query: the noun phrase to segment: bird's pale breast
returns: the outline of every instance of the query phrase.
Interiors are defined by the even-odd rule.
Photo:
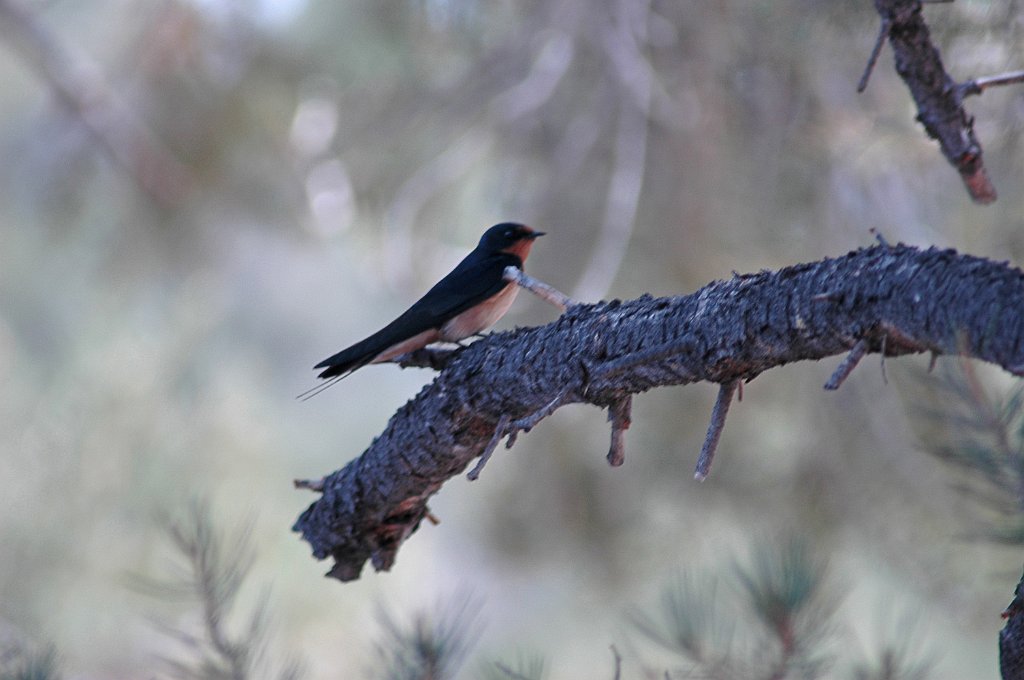
[[[441,330],[440,339],[451,342],[471,336],[491,326],[505,314],[513,302],[518,292],[519,286],[511,282],[498,293],[489,299],[472,307],[453,318],[442,326]]]

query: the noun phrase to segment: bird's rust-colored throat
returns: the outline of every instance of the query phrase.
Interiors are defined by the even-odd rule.
[[[527,228],[530,231],[510,246],[500,251],[511,254],[519,258],[520,260],[525,262],[536,239],[544,233],[535,231],[535,230]]]

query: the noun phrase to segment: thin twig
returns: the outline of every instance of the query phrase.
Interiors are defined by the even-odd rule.
[[[623,464],[625,455],[624,442],[625,431],[631,426],[631,410],[632,396],[627,394],[609,406],[608,411],[608,419],[611,423],[611,442],[607,460],[612,467],[617,467]]]
[[[611,645],[610,648],[612,652],[614,657],[615,667],[615,672],[612,680],[621,680],[622,658],[615,645]]]
[[[483,451],[478,462],[471,471],[467,474],[467,478],[471,481],[475,481],[478,477],[483,468],[492,455],[498,444],[505,434],[510,421],[508,414],[503,414],[496,425],[494,433],[492,437]]]
[[[506,448],[510,448],[514,445],[519,431],[528,432],[542,420],[550,415],[563,404],[565,399],[571,390],[571,386],[566,384],[553,399],[544,406],[527,416],[512,422],[509,428],[509,436],[506,442]]]
[[[885,237],[880,230],[874,227],[870,227],[869,231],[875,238],[881,246],[886,247],[886,248],[891,247],[889,243]]]
[[[576,301],[553,287],[530,276],[517,267],[507,266],[503,273],[503,278],[508,281],[513,282],[524,288],[564,312],[567,308],[578,304]]]
[[[845,380],[852,372],[866,353],[868,348],[868,342],[863,338],[858,340],[849,353],[839,365],[825,384],[823,389],[830,390],[837,390]]]
[[[322,493],[324,489],[325,481],[324,477],[319,479],[295,479],[293,482],[295,489],[307,489],[318,493]]]
[[[740,381],[734,380],[720,385],[719,392],[712,413],[708,431],[695,470],[695,479],[702,481],[708,476],[715,452],[721,436],[733,395]]]
[[[996,75],[973,79],[959,85],[959,90],[961,98],[965,98],[972,95],[980,95],[982,92],[990,87],[1001,86],[1013,84],[1024,83],[1024,70],[1019,70]]]
[[[891,22],[883,18],[877,38],[870,55],[864,71],[858,84],[857,89],[858,94],[865,91],[870,77],[873,71],[885,41],[888,37],[891,29]]]

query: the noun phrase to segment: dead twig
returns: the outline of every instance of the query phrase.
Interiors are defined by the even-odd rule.
[[[992,76],[973,79],[960,84],[958,88],[961,99],[974,95],[980,95],[987,89],[991,87],[1009,85],[1013,84],[1024,83],[1024,70],[1014,71]]]
[[[849,353],[839,365],[824,385],[824,389],[829,390],[837,390],[858,364],[868,350],[868,342],[863,338],[857,341]]]
[[[509,449],[513,446],[520,431],[528,432],[544,418],[550,415],[561,405],[571,389],[567,386],[553,399],[544,406],[528,416],[512,422],[509,414],[503,414],[495,427],[494,433],[482,452],[479,461],[467,475],[468,480],[475,481],[486,464],[489,460],[501,439],[508,436],[505,448]]]
[[[492,455],[498,444],[505,434],[510,421],[508,414],[503,414],[495,428],[494,434],[483,451],[478,462],[471,471],[467,474],[467,478],[471,481],[478,479],[480,473]]]
[[[510,266],[505,268],[503,275],[506,280],[514,283],[528,290],[535,295],[564,312],[568,308],[579,303],[553,287],[530,276],[517,267]]]
[[[561,406],[572,389],[570,385],[566,385],[552,400],[526,417],[513,421],[509,427],[508,438],[506,442],[506,448],[511,448],[514,444],[517,438],[519,432],[528,432],[542,420],[550,415]]]
[[[883,18],[876,41],[873,47],[863,73],[857,87],[857,93],[864,92],[886,39],[888,38],[891,27],[891,22]]]
[[[611,423],[611,442],[607,460],[612,467],[617,467],[623,464],[625,455],[624,442],[625,431],[631,426],[631,410],[632,400],[631,395],[626,395],[609,406],[608,419]]]
[[[293,482],[295,489],[306,489],[318,493],[323,493],[325,481],[324,478],[314,480],[306,479],[295,479]]]
[[[703,481],[708,476],[715,452],[720,439],[731,402],[739,384],[738,380],[720,384],[719,392],[712,413],[708,431],[697,463],[694,476],[696,480]]]

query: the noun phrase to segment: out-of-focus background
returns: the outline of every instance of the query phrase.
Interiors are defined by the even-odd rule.
[[[459,677],[476,677],[486,660],[543,656],[548,678],[612,677],[611,643],[624,655],[624,677],[641,677],[647,652],[630,624],[630,613],[653,605],[665,583],[692,570],[729,574],[765,536],[798,536],[826,561],[837,604],[834,678],[891,643],[919,645],[934,678],[996,678],[998,617],[1020,575],[1020,550],[979,539],[977,505],[957,490],[958,474],[924,451],[929,422],[918,414],[925,357],[862,365],[836,394],[820,390],[837,361],[789,366],[759,377],[733,408],[710,480],[691,479],[716,390],[706,385],[656,391],[635,399],[625,467],[608,468],[605,414],[583,406],[560,409],[508,452],[501,448],[475,484],[456,477],[431,503],[442,525],[426,525],[403,547],[393,571],[345,584],[330,580],[289,526],[314,496],[292,488],[293,478],[319,478],[357,456],[431,373],[369,366],[309,402],[294,397],[314,384],[312,364],[388,322],[456,262],[493,222],[516,219],[547,231],[528,264],[532,274],[582,299],[687,293],[716,278],[836,255],[873,242],[872,227],[889,239],[1024,262],[1024,92],[1005,87],[968,100],[1000,200],[978,207],[914,119],[913,105],[885,49],[866,92],[854,92],[879,27],[871,2],[625,0],[529,2],[460,0],[3,2],[0,12],[0,641],[56,648],[64,674],[78,678],[155,678],[188,652],[164,627],[195,628],[195,606],[146,593],[136,582],[180,572],[165,526],[201,498],[223,532],[250,521],[255,554],[233,627],[265,596],[270,655],[302,657],[307,678],[375,677],[385,608],[398,621],[453,601],[473,600],[479,634]],[[1024,66],[1020,4],[963,0],[925,10],[948,69],[960,80]],[[551,322],[554,310],[525,294],[498,328]],[[1011,386],[997,371],[979,377],[995,397]]]

